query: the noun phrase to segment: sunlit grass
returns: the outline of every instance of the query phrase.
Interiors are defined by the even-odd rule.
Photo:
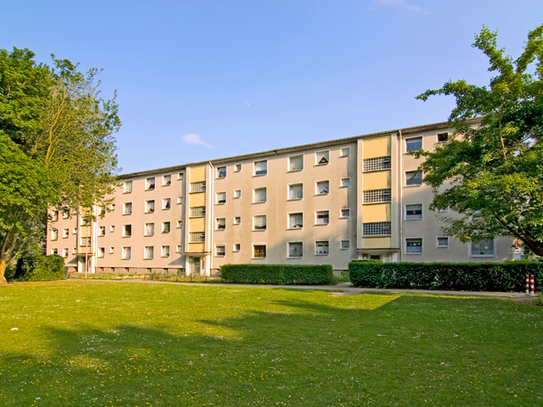
[[[266,288],[70,282],[17,284],[0,289],[0,404],[12,406],[74,406],[89,405],[112,406],[230,406],[253,405],[332,406],[355,405],[443,405],[534,406],[543,404],[543,309],[494,299],[388,295],[333,296],[326,292]]]

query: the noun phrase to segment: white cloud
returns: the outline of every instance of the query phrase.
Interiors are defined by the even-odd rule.
[[[424,11],[421,7],[411,5],[406,3],[405,0],[374,0],[374,3],[385,6],[395,6],[400,8],[404,8],[410,10],[418,12],[424,12]]]
[[[210,145],[202,140],[200,135],[196,134],[187,134],[183,136],[183,141],[188,144],[198,145],[202,145],[208,147],[208,148],[212,148],[214,147]]]

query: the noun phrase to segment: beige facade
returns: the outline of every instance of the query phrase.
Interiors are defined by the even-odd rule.
[[[474,244],[464,244],[453,238],[442,235],[440,217],[455,214],[429,211],[432,190],[421,183],[421,175],[416,173],[420,161],[407,152],[421,148],[431,150],[452,131],[445,122],[429,125],[318,143],[120,176],[109,210],[100,217],[101,208],[95,208],[96,219],[86,222],[85,214],[55,215],[48,226],[47,251],[65,256],[67,266],[83,272],[87,263],[89,272],[134,272],[163,271],[213,275],[223,263],[279,264],[331,264],[335,270],[346,269],[350,260],[360,258],[378,258],[384,261],[425,262],[505,261],[514,259],[510,239]]]

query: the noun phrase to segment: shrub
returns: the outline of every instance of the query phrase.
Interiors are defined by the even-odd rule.
[[[17,263],[14,279],[25,281],[42,281],[61,280],[65,279],[64,270],[64,260],[61,256],[55,255],[28,255],[20,258]]]
[[[226,282],[236,283],[259,284],[288,285],[324,285],[333,283],[333,269],[331,265],[286,265],[248,264],[227,264],[220,267],[220,272],[222,280]]]
[[[534,275],[539,286],[543,281],[543,263],[531,262],[481,263],[389,263],[352,261],[349,265],[349,273],[351,282],[356,286],[380,288],[393,288],[451,290],[496,291],[524,291],[526,275]]]

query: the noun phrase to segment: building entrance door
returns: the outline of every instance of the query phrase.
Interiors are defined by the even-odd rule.
[[[198,257],[189,257],[189,273],[193,275],[200,275],[200,258]]]

